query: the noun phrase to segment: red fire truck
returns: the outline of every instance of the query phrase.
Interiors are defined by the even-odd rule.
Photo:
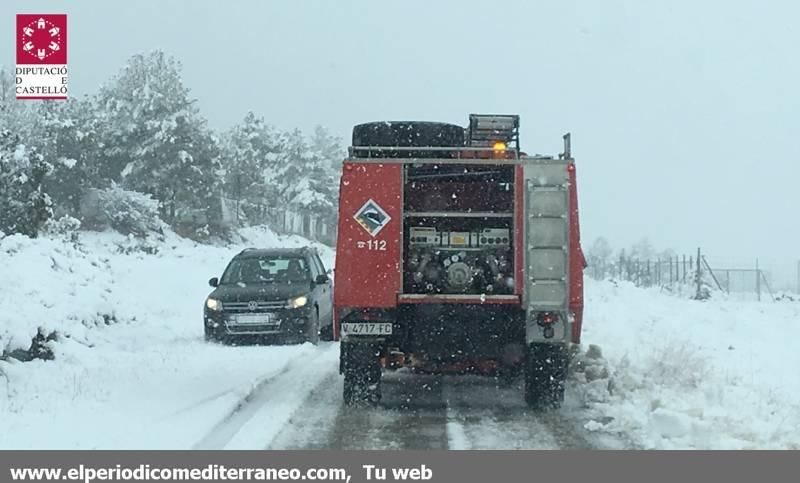
[[[341,180],[334,297],[334,337],[341,342],[340,371],[344,376],[344,399],[347,404],[379,401],[383,371],[403,366],[425,371],[471,372],[507,374],[524,371],[526,401],[534,408],[557,407],[562,402],[569,359],[568,344],[580,342],[583,305],[583,270],[585,262],[580,246],[575,165],[570,152],[570,135],[564,135],[564,152],[556,157],[529,156],[520,151],[518,115],[470,115],[468,128],[446,123],[420,122],[374,122],[355,126],[348,159],[344,160]]]

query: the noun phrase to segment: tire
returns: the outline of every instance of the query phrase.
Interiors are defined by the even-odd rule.
[[[514,384],[515,380],[521,373],[520,368],[516,366],[505,365],[501,365],[497,370],[496,377],[498,384],[502,387],[510,387]]]
[[[357,125],[353,129],[352,146],[414,147],[456,147],[465,145],[465,129],[457,125],[438,122],[405,121],[401,122],[373,122]],[[419,151],[401,151],[371,152],[367,149],[363,154],[358,149],[354,154],[358,157],[366,156],[379,157],[451,157],[439,151],[425,152],[424,148]]]
[[[314,345],[318,344],[320,339],[319,318],[318,308],[313,313],[307,324],[306,331],[304,335],[304,340]]]
[[[525,369],[525,401],[532,408],[539,410],[556,409],[560,407],[564,400],[565,384],[569,362],[569,356],[565,346],[558,344],[530,344]]]
[[[219,333],[215,330],[211,328],[204,324],[204,337],[206,342],[213,343],[217,343],[221,342],[221,337]]]
[[[340,363],[344,375],[343,400],[346,405],[368,405],[377,404],[381,398],[381,371],[379,355],[381,349],[375,344],[367,343],[341,342]]]
[[[332,320],[331,323],[320,328],[320,340],[325,341],[333,341],[334,337]]]

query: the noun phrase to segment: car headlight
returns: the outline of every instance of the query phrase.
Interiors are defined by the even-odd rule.
[[[213,298],[208,298],[206,301],[206,306],[209,310],[214,311],[222,311],[223,309],[223,305],[221,301]]]
[[[298,308],[303,307],[307,304],[308,300],[309,299],[305,296],[301,296],[289,300],[289,306],[292,308]]]

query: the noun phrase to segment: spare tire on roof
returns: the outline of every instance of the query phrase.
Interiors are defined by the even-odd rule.
[[[384,147],[461,147],[465,145],[465,128],[450,123],[414,121],[403,121],[401,122],[372,122],[358,125],[353,128],[352,146],[357,147],[379,146]],[[415,150],[411,151],[375,151],[364,149],[354,149],[354,156],[361,157],[451,157],[451,153],[436,151]]]

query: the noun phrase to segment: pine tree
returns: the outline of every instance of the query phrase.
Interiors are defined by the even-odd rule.
[[[39,110],[39,118],[42,132],[46,134],[39,147],[45,158],[51,161],[53,168],[45,183],[47,193],[52,197],[56,211],[72,215],[79,214],[82,197],[88,188],[106,186],[98,173],[99,154],[96,111],[90,99],[71,99],[65,102],[52,102],[42,104]]]
[[[276,187],[267,181],[273,177],[267,172],[272,169],[271,160],[277,159],[281,148],[279,135],[259,117],[250,112],[245,117],[241,124],[233,127],[226,135],[223,143],[225,176],[225,195],[237,202],[240,209],[240,216],[247,214],[254,222],[260,217],[267,206],[276,206],[278,199]]]
[[[324,157],[310,148],[303,135],[298,129],[284,135],[283,140],[281,154],[272,167],[273,181],[277,187],[282,201],[288,205],[317,210],[323,213],[332,211],[334,203],[334,189],[330,182],[330,168]]]
[[[38,120],[34,108],[35,104],[17,101],[14,93],[15,81],[15,76],[12,70],[5,68],[0,68],[0,131],[7,130],[16,135],[27,142],[32,138],[40,134],[37,125]]]
[[[33,237],[37,236],[40,229],[52,215],[52,205],[49,197],[44,191],[42,185],[44,178],[53,168],[35,148],[30,148],[20,141],[20,136],[4,129],[0,134],[0,230],[6,234],[17,233]]]
[[[202,117],[181,78],[179,62],[159,51],[150,54],[134,56],[114,81],[100,91],[98,97],[104,129],[102,133],[105,162],[99,174],[113,181],[119,181],[124,188],[151,194],[162,203],[162,215],[167,222],[173,224],[191,214],[202,212],[209,216],[218,211],[222,171],[217,142]]]
[[[611,258],[613,250],[607,239],[603,237],[598,237],[591,245],[587,254],[587,261],[590,272],[595,279],[602,279],[609,275],[613,267],[614,262]]]
[[[327,128],[317,124],[310,139],[310,148],[324,159],[331,173],[338,174],[341,168],[342,162],[346,154],[341,138],[331,135]]]

